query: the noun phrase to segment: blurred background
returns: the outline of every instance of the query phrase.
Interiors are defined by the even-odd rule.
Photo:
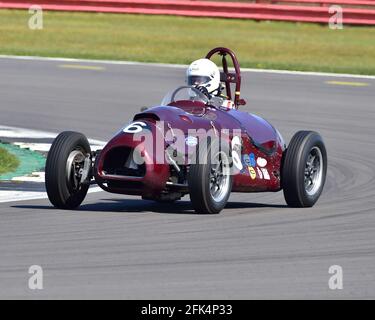
[[[375,74],[375,0],[263,0],[249,1],[241,0],[233,2],[221,1],[159,0],[98,0],[94,1],[80,0],[46,1],[2,0],[0,4],[0,46],[0,54],[50,56],[118,60],[124,60],[186,64],[191,62],[191,57],[201,56],[215,46],[227,46],[237,53],[242,67],[366,74]]]

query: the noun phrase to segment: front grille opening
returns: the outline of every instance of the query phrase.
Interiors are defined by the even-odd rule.
[[[134,149],[127,147],[116,147],[109,151],[106,155],[104,160],[103,169],[103,173],[107,175],[114,175],[127,176],[142,177],[145,175],[146,169],[145,164],[138,165],[134,159],[140,159],[140,155],[136,153]]]
[[[108,182],[108,187],[110,188],[126,190],[138,191],[143,190],[144,186],[142,182],[138,181],[118,181],[114,180]]]
[[[152,113],[148,113],[144,112],[145,113],[136,114],[133,119],[135,121],[145,120],[150,122],[155,123],[158,121],[160,121],[160,119],[156,114]]]

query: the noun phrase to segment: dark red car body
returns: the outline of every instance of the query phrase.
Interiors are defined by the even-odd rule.
[[[157,125],[161,121],[166,127],[180,129],[187,135],[190,128],[220,131],[225,128],[230,132],[234,130],[241,130],[242,147],[241,152],[241,161],[243,168],[233,178],[232,192],[246,192],[279,191],[281,188],[280,175],[282,156],[286,146],[281,136],[275,128],[265,120],[255,115],[236,110],[244,101],[240,99],[241,74],[237,60],[233,52],[224,48],[215,48],[206,57],[210,58],[215,52],[222,56],[223,71],[220,78],[226,85],[226,95],[234,101],[236,109],[227,109],[214,107],[200,102],[184,101],[173,103],[167,106],[155,106],[135,115],[133,121],[141,121],[147,124],[150,133],[154,138],[163,134],[163,130]],[[187,184],[182,180],[177,182],[173,177],[173,171],[170,163],[157,163],[156,159],[158,152],[150,152],[140,141],[135,141],[132,133],[121,131],[112,139],[108,143],[96,157],[96,163],[94,169],[94,176],[97,183],[106,191],[116,193],[138,195],[148,198],[157,197],[160,193],[177,192],[183,194],[188,193]],[[136,148],[141,152],[146,163],[130,174],[115,168],[123,166],[125,155]],[[229,72],[226,58],[228,54],[232,59],[235,73]],[[255,162],[260,158],[266,165],[260,168]],[[231,93],[231,84],[235,86],[235,94]],[[231,132],[227,138],[232,140]],[[168,147],[166,141],[164,147]],[[263,175],[266,170],[267,175]]]

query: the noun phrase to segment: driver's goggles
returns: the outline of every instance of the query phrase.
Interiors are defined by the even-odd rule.
[[[210,78],[207,76],[189,76],[188,79],[187,83],[189,86],[193,86],[200,85],[204,84],[210,81]]]

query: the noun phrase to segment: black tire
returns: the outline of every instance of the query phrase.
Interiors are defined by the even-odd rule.
[[[211,154],[216,154],[217,152],[221,152],[227,156],[228,164],[229,168],[231,164],[230,152],[225,147],[225,150],[219,150],[220,146],[219,141],[215,140],[207,143],[202,143],[198,146],[195,161],[195,163],[190,165],[188,176],[188,182],[190,198],[196,213],[209,214],[215,214],[220,212],[225,206],[229,198],[232,188],[233,178],[231,174],[224,176],[228,177],[229,184],[226,191],[220,201],[216,201],[210,191],[211,165]]]
[[[67,131],[59,134],[54,141],[47,156],[45,171],[45,184],[49,200],[56,208],[65,209],[73,209],[78,207],[84,199],[87,193],[89,186],[88,184],[81,184],[78,186],[74,186],[68,181],[67,172],[67,160],[72,151],[78,150],[85,154],[90,154],[91,151],[89,143],[86,137],[80,133]]]
[[[284,154],[282,169],[282,186],[285,199],[288,205],[292,207],[312,207],[320,197],[325,183],[327,168],[327,152],[323,141],[321,137],[318,133],[311,131],[298,131],[293,137],[287,149]],[[312,157],[314,157],[312,164],[320,169],[308,167],[308,161],[311,162]],[[320,166],[316,159],[319,159]],[[316,180],[314,185],[312,180]]]

